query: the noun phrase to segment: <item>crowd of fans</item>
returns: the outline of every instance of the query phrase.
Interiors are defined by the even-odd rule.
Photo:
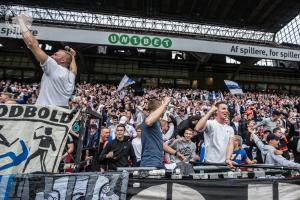
[[[215,103],[221,101],[225,103],[227,107],[226,124],[234,129],[234,147],[231,160],[238,164],[264,163],[267,159],[262,146],[272,143],[275,139],[274,150],[274,155],[281,155],[286,159],[300,163],[300,145],[298,140],[300,133],[300,97],[260,92],[249,92],[242,95],[233,95],[227,92],[218,92],[194,89],[148,88],[138,92],[129,88],[118,92],[117,87],[113,85],[93,84],[84,82],[77,84],[69,103],[69,109],[75,109],[86,108],[99,114],[101,118],[90,116],[84,137],[82,153],[81,171],[103,171],[114,170],[118,167],[139,166],[141,162],[142,146],[141,136],[143,132],[142,125],[150,110],[148,106],[151,99],[158,99],[162,100],[166,97],[171,97],[159,120],[159,126],[163,134],[163,142],[175,150],[175,154],[169,153],[163,153],[163,163],[167,166],[173,163],[185,162],[197,165],[205,160],[206,149],[203,129],[199,130],[195,127],[201,118],[211,111]],[[0,81],[0,103],[16,104],[35,104],[39,93],[39,84],[24,84],[6,81]],[[62,158],[62,163],[73,163],[78,147],[77,143],[81,127],[81,117],[80,114],[72,126]],[[209,115],[209,118],[214,118],[214,115]]]
[[[300,97],[258,92],[249,92],[239,96],[220,92],[192,89],[150,88],[142,90],[124,89],[120,90],[113,85],[82,83],[75,83],[77,72],[76,51],[68,46],[62,48],[49,57],[39,46],[39,42],[27,27],[28,19],[21,13],[15,20],[20,27],[23,40],[41,66],[43,74],[40,84],[27,85],[5,81],[0,81],[0,103],[11,104],[32,104],[65,107],[77,111],[83,109],[88,111],[89,120],[86,120],[86,114],[79,115],[73,125],[67,138],[66,145],[61,157],[61,171],[72,171],[72,169],[66,169],[66,163],[74,163],[76,158],[76,167],[83,171],[104,171],[115,170],[119,167],[137,166],[146,167],[171,168],[175,165],[184,167],[204,163],[222,163],[232,167],[238,164],[244,164],[263,163],[275,165],[300,168],[300,125]],[[81,155],[81,163],[77,163]],[[81,141],[83,135],[83,146]]]

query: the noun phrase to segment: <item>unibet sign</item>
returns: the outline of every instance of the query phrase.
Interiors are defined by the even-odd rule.
[[[108,39],[109,43],[113,44],[130,45],[135,45],[133,46],[141,45],[145,47],[149,47],[149,48],[153,47],[157,48],[161,47],[166,48],[170,48],[172,45],[172,40],[168,38],[151,37],[147,36],[139,36],[135,35],[131,36],[124,34],[118,35],[120,34],[110,34],[108,37]]]

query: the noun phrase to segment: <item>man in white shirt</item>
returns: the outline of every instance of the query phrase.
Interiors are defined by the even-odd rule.
[[[70,48],[67,50],[60,50],[55,53],[50,57],[40,48],[37,40],[32,34],[29,30],[26,25],[26,16],[23,14],[17,17],[17,18],[24,41],[35,57],[41,64],[42,69],[44,72],[41,82],[40,94],[39,95],[36,104],[43,105],[50,105],[68,107],[68,102],[73,92],[75,83],[75,79],[77,72],[77,67],[75,61],[75,51]]]
[[[120,119],[119,123],[124,125],[125,127],[125,135],[131,137],[131,138],[135,138],[137,134],[136,129],[135,131],[134,127],[129,124],[128,123],[128,118],[126,116],[122,116]]]
[[[132,144],[135,154],[137,160],[136,165],[136,167],[139,167],[140,166],[141,156],[142,149],[141,138],[141,128],[138,127],[136,130],[137,133],[137,137],[132,140]]]
[[[226,120],[228,119],[229,114],[227,106],[224,102],[218,102],[211,107],[210,111],[203,116],[199,121],[195,127],[195,131],[204,131],[205,151],[205,156],[204,158],[205,162],[216,163],[226,163],[232,167],[232,161],[230,160],[234,147],[233,140],[234,132],[233,128],[226,124]],[[215,114],[214,120],[209,120],[210,117]]]

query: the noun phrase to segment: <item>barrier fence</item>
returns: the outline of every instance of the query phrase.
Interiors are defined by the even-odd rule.
[[[6,175],[0,176],[0,199],[33,199],[37,200],[54,199],[112,199],[123,199],[140,200],[149,199],[153,200],[160,199],[184,200],[196,199],[201,200],[224,199],[239,200],[256,199],[273,200],[284,199],[295,200],[300,198],[300,178],[281,178],[270,177],[247,179],[228,178],[216,179],[201,179],[185,178],[181,179],[167,178],[151,178],[129,177],[129,173],[125,172],[118,173],[89,173],[67,174],[28,174]]]

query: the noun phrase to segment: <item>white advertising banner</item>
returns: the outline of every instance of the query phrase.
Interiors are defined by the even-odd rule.
[[[69,110],[57,107],[28,105],[10,105],[0,104],[0,174],[30,173],[31,172],[56,172],[60,161],[60,157],[65,147],[66,140],[70,125],[72,122],[72,116]]]
[[[300,62],[300,50],[285,48],[279,48],[268,46],[251,45],[227,42],[222,42],[202,40],[177,38],[151,35],[129,34],[125,33],[85,30],[66,28],[47,27],[39,26],[32,26],[31,29],[32,33],[40,40],[82,43],[106,45],[127,46],[143,48],[149,48],[166,49],[183,51],[200,52],[216,54],[250,57],[266,59],[271,59],[293,61]],[[18,27],[9,27],[4,23],[0,23],[0,37],[17,38],[21,37]]]

